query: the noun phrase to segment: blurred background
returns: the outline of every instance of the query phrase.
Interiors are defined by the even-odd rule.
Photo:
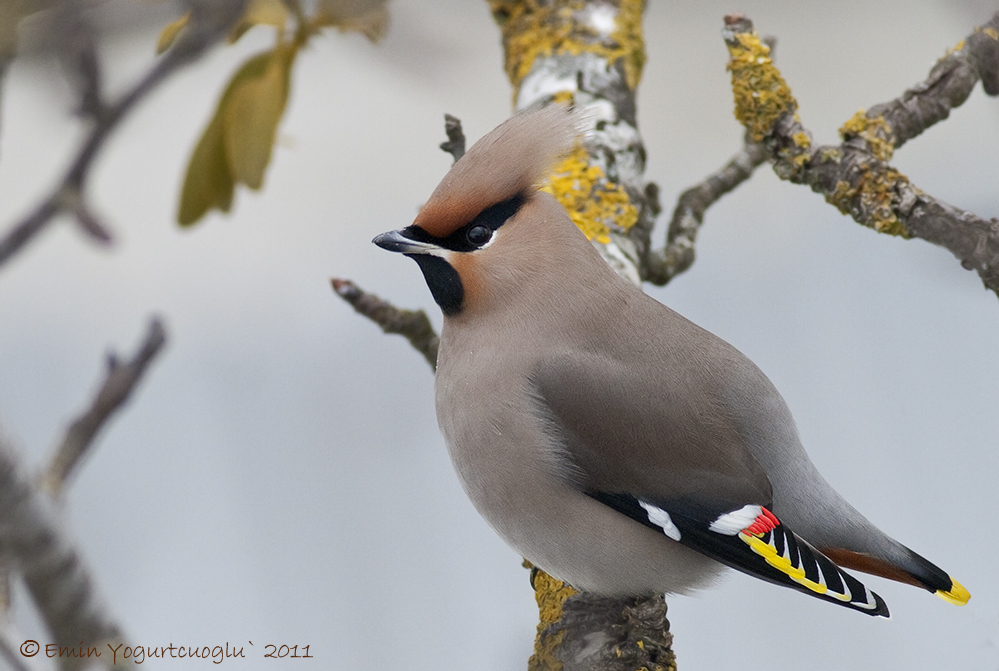
[[[229,76],[250,54],[273,44],[273,32],[260,27],[173,77],[129,117],[95,166],[90,185],[94,205],[118,237],[110,251],[92,246],[67,220],[55,225],[0,271],[0,424],[34,466],[42,464],[103,377],[105,351],[133,352],[152,313],[163,315],[171,340],[124,412],[112,422],[70,488],[65,507],[68,523],[128,639],[143,646],[243,644],[249,658],[226,663],[265,669],[264,644],[308,645],[320,668],[524,669],[533,645],[536,611],[527,571],[475,512],[457,483],[436,426],[430,367],[402,338],[385,336],[332,293],[329,277],[345,277],[403,307],[425,307],[437,325],[441,318],[415,264],[369,244],[378,232],[407,225],[452,162],[440,149],[445,111],[461,118],[471,143],[511,112],[499,37],[486,2],[392,0],[389,33],[378,46],[358,34],[327,33],[299,56],[281,137],[262,193],[237,192],[233,212],[182,231],[173,223],[185,163]],[[890,604],[892,621],[878,621],[733,573],[715,590],[668,600],[680,670],[734,668],[881,669],[912,668],[999,670],[999,537],[994,520],[999,504],[999,302],[946,251],[865,230],[803,187],[782,182],[766,167],[708,211],[692,270],[651,295],[740,348],[768,374],[787,399],[814,462],[840,492],[883,529],[949,571],[973,593],[970,605],[959,609],[919,590],[871,577],[866,582]],[[744,11],[763,35],[777,36],[776,61],[800,103],[800,117],[819,143],[838,142],[837,129],[858,110],[895,97],[924,78],[935,61],[998,8],[995,3],[946,0],[812,2],[651,0],[644,20],[649,60],[639,92],[639,121],[649,155],[647,177],[662,186],[661,242],[677,194],[723,164],[741,143],[742,130],[734,118],[721,30],[723,14]],[[5,231],[52,187],[83,135],[59,66],[47,57],[17,59],[3,83],[0,135],[0,230]],[[893,163],[921,189],[984,217],[999,217],[999,103],[978,88],[951,117],[898,151]],[[158,31],[177,15],[168,3],[105,44],[110,88],[121,91],[150,65]],[[18,625],[31,639],[48,640],[19,591]],[[188,668],[191,663],[148,660],[150,668]]]

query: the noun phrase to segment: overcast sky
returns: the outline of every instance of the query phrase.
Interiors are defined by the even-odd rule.
[[[264,644],[310,645],[315,668],[524,669],[533,644],[536,610],[526,571],[463,497],[436,426],[430,368],[401,338],[384,336],[331,293],[328,279],[344,276],[404,307],[425,307],[438,325],[441,317],[414,263],[369,244],[378,232],[408,225],[450,164],[438,148],[445,111],[461,118],[472,141],[510,114],[510,89],[501,68],[499,36],[485,2],[393,0],[390,33],[377,47],[358,35],[322,35],[299,59],[279,144],[262,193],[237,192],[233,212],[180,231],[173,222],[183,167],[229,73],[273,38],[262,28],[174,77],[129,118],[96,165],[90,185],[94,204],[118,238],[112,250],[97,248],[61,221],[0,271],[0,423],[34,466],[40,465],[101,378],[105,351],[132,352],[153,313],[165,319],[171,342],[124,413],[112,423],[73,484],[65,506],[68,522],[128,638],[145,646],[244,644],[250,658],[229,663],[247,669],[277,668],[262,657]],[[768,374],[788,401],[813,461],[840,492],[883,529],[953,574],[972,594],[970,605],[958,609],[923,591],[875,578],[865,581],[888,601],[893,620],[879,621],[734,573],[715,590],[668,600],[680,669],[766,669],[773,665],[820,670],[930,668],[994,671],[999,667],[999,580],[996,576],[999,454],[999,300],[946,252],[924,243],[879,236],[844,217],[804,187],[784,183],[765,168],[709,211],[692,270],[652,295],[740,348]],[[724,13],[741,10],[778,41],[776,59],[799,102],[802,121],[825,144],[857,110],[892,98],[925,77],[934,61],[990,15],[989,2],[827,2],[652,2],[646,13],[648,62],[638,98],[640,127],[649,153],[648,178],[659,183],[667,213],[679,192],[723,164],[739,145],[720,30]],[[83,133],[69,114],[70,99],[52,62],[18,61],[4,80],[0,134],[0,230],[5,230],[51,187]],[[984,217],[999,217],[999,103],[978,88],[950,118],[900,150],[892,162],[921,189]],[[108,45],[110,85],[120,89],[151,64],[157,26]],[[47,640],[25,608],[19,624],[33,639]],[[192,663],[152,661],[149,668],[193,668]]]

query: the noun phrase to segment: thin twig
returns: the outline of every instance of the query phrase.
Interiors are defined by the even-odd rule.
[[[694,263],[696,237],[707,209],[724,195],[732,191],[751,176],[754,170],[768,159],[767,151],[762,144],[747,140],[741,150],[720,170],[710,175],[702,182],[684,191],[679,197],[670,222],[665,249],[650,251],[643,265],[644,279],[656,285],[664,285],[677,275],[687,270]]]
[[[722,168],[699,183],[681,193],[675,206],[668,230],[665,248],[661,250],[650,250],[643,259],[642,270],[644,280],[662,286],[691,267],[695,259],[695,241],[707,209],[724,195],[732,191],[751,177],[756,168],[767,160],[768,154],[765,147],[756,141],[747,133],[742,147]],[[760,40],[768,47],[772,58],[777,42],[776,36],[767,36]]]
[[[105,113],[103,89],[103,75],[98,55],[94,28],[78,2],[64,2],[59,5],[57,14],[53,21],[56,32],[55,43],[62,45],[58,53],[70,81],[77,89],[78,105],[77,114],[94,119],[98,124]]]
[[[166,341],[165,330],[159,318],[152,318],[145,339],[132,359],[122,365],[113,354],[108,357],[108,371],[102,386],[93,399],[89,408],[70,425],[44,476],[43,482],[46,489],[53,495],[59,495],[71,474],[91,445],[95,437],[110,417],[123,406],[143,376],[151,362],[162,349]]]
[[[0,241],[0,267],[49,224],[59,213],[72,212],[83,230],[98,240],[107,241],[110,237],[85,206],[79,204],[91,165],[108,138],[129,112],[167,77],[183,66],[194,61],[212,44],[223,37],[243,12],[247,0],[232,0],[227,2],[191,1],[192,16],[187,29],[170,50],[156,62],[144,76],[114,104],[101,102],[99,66],[96,60],[78,65],[83,71],[80,109],[99,112],[92,115],[94,122],[92,129],[61,180],[33,211],[12,227]],[[80,56],[86,59],[93,55],[84,47]]]
[[[852,219],[877,231],[907,238],[917,237],[951,250],[965,268],[977,271],[986,287],[999,295],[999,219],[988,220],[945,203],[924,192],[888,163],[897,147],[948,115],[951,108],[961,105],[980,78],[988,95],[999,95],[999,11],[933,67],[927,80],[908,90],[897,99],[853,116],[840,130],[844,143],[834,146],[813,146],[812,136],[797,114],[797,103],[783,79],[756,38],[751,20],[739,15],[726,16],[725,38],[732,57],[730,64],[736,96],[736,114],[756,140],[762,142],[779,178],[807,185]]]
[[[461,121],[457,118],[449,114],[445,114],[445,131],[449,141],[440,144],[439,147],[444,151],[452,155],[454,162],[456,162],[464,155],[466,148],[466,139],[463,132]]]
[[[331,283],[335,293],[349,303],[357,312],[378,324],[385,333],[403,335],[417,351],[421,353],[435,371],[436,366],[439,338],[425,312],[421,310],[416,311],[397,308],[374,294],[366,293],[349,280],[334,278]]]

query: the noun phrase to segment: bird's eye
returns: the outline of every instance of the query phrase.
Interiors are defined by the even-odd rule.
[[[466,235],[468,242],[477,246],[485,243],[490,239],[492,232],[489,227],[482,225],[475,225],[469,229]]]

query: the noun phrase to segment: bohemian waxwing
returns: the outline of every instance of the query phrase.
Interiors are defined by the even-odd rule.
[[[840,496],[817,471],[805,453],[786,404],[767,377],[738,350],[649,297],[609,267],[552,195],[538,189],[555,160],[571,149],[582,131],[582,116],[555,104],[516,115],[479,140],[449,171],[410,227],[376,236],[375,244],[415,259],[444,315],[435,388],[438,421],[460,480],[475,506],[506,542],[536,566],[581,590],[608,595],[683,593],[709,585],[724,565],[871,615],[888,616],[885,602],[839,566],[922,587],[953,603],[965,604],[970,594],[948,574],[880,531]]]

